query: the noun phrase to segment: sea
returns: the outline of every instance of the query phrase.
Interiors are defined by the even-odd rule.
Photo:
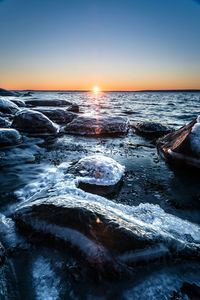
[[[55,138],[49,139],[35,135],[23,134],[23,142],[16,146],[0,149],[0,240],[4,246],[8,250],[6,259],[7,269],[0,272],[0,299],[11,300],[15,299],[32,300],[68,300],[83,299],[88,300],[121,299],[125,300],[200,299],[191,297],[189,292],[183,292],[184,284],[200,286],[200,260],[193,257],[184,258],[169,256],[164,259],[153,261],[147,259],[146,263],[137,265],[127,275],[128,267],[124,267],[123,274],[112,274],[108,277],[98,273],[95,264],[91,267],[85,262],[85,258],[76,251],[73,243],[66,248],[50,243],[39,236],[37,241],[33,241],[31,233],[24,235],[17,229],[11,216],[20,205],[38,198],[47,197],[52,189],[55,196],[65,192],[75,197],[78,189],[73,186],[73,176],[68,172],[68,168],[82,158],[92,155],[103,155],[113,159],[125,167],[125,171],[122,182],[116,193],[104,197],[82,191],[81,195],[89,205],[92,201],[103,207],[105,217],[112,209],[112,214],[118,218],[125,218],[129,225],[134,224],[136,219],[154,228],[154,232],[170,235],[177,241],[183,240],[190,243],[195,247],[200,247],[200,184],[199,171],[178,169],[168,163],[159,156],[155,139],[150,139],[137,135],[133,127],[137,122],[150,121],[162,123],[176,130],[195,119],[200,113],[200,92],[98,92],[32,91],[30,97],[1,97],[9,100],[20,99],[26,101],[31,98],[42,99],[64,99],[79,106],[81,115],[101,117],[122,117],[130,120],[130,128],[128,134],[116,137],[105,137],[97,138],[66,134],[59,135]],[[124,243],[122,234],[120,243]],[[148,254],[151,259],[151,250]]]

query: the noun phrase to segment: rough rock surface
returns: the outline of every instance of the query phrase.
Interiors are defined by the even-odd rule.
[[[44,99],[29,99],[31,100],[26,100],[26,104],[32,106],[67,106],[72,104],[69,101],[61,99],[48,99],[50,100]]]
[[[16,92],[9,91],[4,89],[0,88],[0,96],[17,96],[20,95]]]
[[[51,120],[59,124],[66,124],[72,121],[76,116],[76,114],[67,110],[64,108],[45,107],[44,107],[36,107],[32,110],[37,111],[38,111],[42,113],[46,116]]]
[[[145,122],[141,122],[133,126],[136,131],[137,134],[144,136],[148,138],[155,137],[160,137],[170,132],[171,130],[170,128],[165,125],[164,125],[160,123],[147,121]]]
[[[167,135],[159,140],[157,145],[159,153],[165,158],[174,164],[182,166],[186,165],[193,166],[200,168],[200,130],[199,117],[188,124],[173,132]]]
[[[47,133],[56,134],[58,131],[58,127],[48,118],[43,114],[39,112],[31,110],[23,110],[15,115],[12,125],[12,127],[16,128],[21,131],[31,133]]]
[[[10,127],[11,122],[9,122],[9,119],[5,117],[5,118],[0,116],[0,128],[6,128]]]
[[[3,99],[0,99],[0,112],[10,114],[14,114],[19,111],[20,111],[19,107],[14,103],[12,101],[5,99],[7,100]]]
[[[12,99],[12,102],[19,106],[20,107],[25,107],[26,106],[24,101],[19,99]]]
[[[127,133],[129,128],[129,124],[128,120],[121,117],[102,117],[94,118],[96,117],[79,116],[79,117],[75,119],[64,128],[65,133],[80,135],[100,137],[103,136],[113,136],[113,137],[126,134]]]
[[[90,156],[80,159],[72,168],[75,174],[78,176],[76,180],[79,187],[86,191],[91,192],[94,194],[104,195],[109,194],[114,192],[118,185],[123,175],[125,168],[117,162],[111,158],[99,155],[93,155],[95,156]]]
[[[2,244],[1,243],[0,241],[0,267],[3,262],[4,262],[5,258],[5,250]]]
[[[22,139],[20,134],[17,130],[9,128],[0,128],[0,147],[9,146],[15,145],[20,143]]]

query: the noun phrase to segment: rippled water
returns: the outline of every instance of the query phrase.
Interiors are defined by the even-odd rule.
[[[93,280],[94,274],[90,275],[86,272],[84,262],[77,258],[70,250],[65,252],[40,244],[33,245],[18,233],[15,233],[15,225],[9,217],[21,203],[50,195],[59,195],[65,192],[75,196],[77,191],[72,174],[67,172],[68,166],[83,157],[95,154],[102,154],[113,158],[126,168],[122,185],[116,194],[110,195],[108,199],[86,193],[79,190],[81,197],[90,203],[94,203],[101,206],[108,215],[112,212],[118,219],[122,218],[131,225],[137,220],[141,226],[153,226],[155,231],[168,233],[177,239],[200,244],[200,207],[199,196],[200,192],[199,177],[196,173],[191,173],[174,169],[169,166],[158,156],[155,143],[136,135],[131,127],[127,136],[115,138],[91,138],[68,135],[61,136],[53,140],[45,140],[41,138],[24,135],[23,143],[18,146],[0,150],[1,213],[7,217],[2,216],[5,227],[1,229],[4,243],[13,246],[16,242],[18,250],[11,256],[15,269],[20,299],[146,299],[171,299],[175,290],[179,292],[183,282],[200,284],[199,262],[195,261],[176,260],[171,263],[163,261],[159,264],[154,265],[140,266],[130,278],[112,282],[102,279],[97,283]],[[34,92],[33,97],[44,99],[65,99],[80,106],[80,113],[95,116],[122,116],[129,119],[131,125],[143,121],[149,120],[163,123],[177,129],[194,119],[200,112],[200,93],[143,93],[121,92],[98,93],[60,92]]]

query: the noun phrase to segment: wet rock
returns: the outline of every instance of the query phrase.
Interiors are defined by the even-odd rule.
[[[10,91],[0,88],[0,96],[19,96],[19,93],[11,91]]]
[[[58,127],[47,117],[43,114],[39,112],[31,110],[23,110],[15,115],[12,125],[12,127],[13,127],[21,131],[31,133],[43,133],[56,134],[58,131]]]
[[[17,130],[9,128],[0,128],[0,147],[11,146],[18,144],[21,142],[22,138],[20,134]]]
[[[192,284],[185,282],[184,281],[182,288],[181,286],[181,291],[183,295],[187,295],[189,298],[190,299],[196,300],[200,299],[200,286],[196,285],[197,284]]]
[[[4,262],[5,258],[5,250],[2,244],[1,243],[0,241],[0,267],[3,262]]]
[[[12,102],[16,104],[17,106],[21,107],[25,107],[26,106],[24,101],[19,99],[12,99]]]
[[[167,159],[168,161],[177,166],[190,166],[200,168],[200,118],[198,117],[188,124],[173,132],[160,139],[157,144],[158,150],[162,157]]]
[[[133,127],[136,131],[137,134],[144,136],[148,138],[160,137],[172,131],[171,130],[171,129],[165,125],[161,124],[161,123],[145,121],[146,122],[142,122],[135,125]]]
[[[67,110],[72,112],[77,113],[79,112],[79,106],[76,104],[72,104],[68,106],[67,109]]]
[[[34,110],[38,111],[42,113],[46,116],[51,120],[59,124],[66,124],[72,121],[77,115],[74,113],[69,111],[64,108],[44,107],[37,107],[32,110]]]
[[[32,106],[68,106],[73,104],[69,102],[69,101],[61,99],[29,99],[31,100],[26,100],[26,104]]]
[[[7,100],[3,99],[0,99],[0,112],[10,114],[14,114],[19,111],[20,111],[19,107],[14,103],[12,101],[5,99]]]
[[[8,118],[4,117],[6,118],[4,118],[0,116],[0,128],[6,128],[10,127],[11,123]]]
[[[64,128],[64,131],[69,134],[81,135],[98,137],[107,136],[111,136],[115,137],[122,135],[127,134],[129,128],[129,124],[128,120],[121,117],[101,117],[99,116],[95,118],[96,117],[79,116],[79,117],[75,119]]]
[[[86,191],[94,194],[103,195],[110,194],[116,191],[117,187],[118,187],[124,173],[125,168],[121,165],[111,158],[98,155],[90,156],[80,159],[72,168],[73,173],[78,176],[76,180],[77,186]]]
[[[32,94],[29,90],[28,92],[24,93],[23,97],[27,97],[32,96]]]

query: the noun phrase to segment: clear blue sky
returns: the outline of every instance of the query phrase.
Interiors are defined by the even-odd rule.
[[[103,89],[110,90],[121,90],[187,88],[200,88],[200,1],[189,0],[58,0],[0,0],[0,87],[11,89],[89,89],[96,85]]]

